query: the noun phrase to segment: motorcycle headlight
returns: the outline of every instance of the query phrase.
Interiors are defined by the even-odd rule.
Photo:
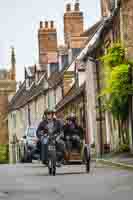
[[[54,141],[51,142],[55,145],[56,143],[55,139]]]

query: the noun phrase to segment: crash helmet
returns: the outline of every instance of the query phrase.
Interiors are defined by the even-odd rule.
[[[54,110],[52,109],[47,108],[44,112],[44,115],[50,114],[54,114]]]
[[[76,119],[76,115],[73,113],[71,113],[67,118],[67,120],[75,121]]]

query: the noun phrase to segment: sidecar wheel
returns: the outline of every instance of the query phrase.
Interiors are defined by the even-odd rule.
[[[86,173],[89,173],[90,171],[90,160],[87,160],[86,163]]]
[[[52,175],[55,176],[56,174],[56,161],[53,160],[52,163]]]

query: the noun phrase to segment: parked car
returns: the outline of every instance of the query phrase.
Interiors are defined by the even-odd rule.
[[[37,141],[36,132],[36,128],[34,127],[28,127],[25,132],[24,136],[21,139],[19,143],[20,159],[21,162],[32,162],[32,160],[31,151],[35,148],[36,148]]]

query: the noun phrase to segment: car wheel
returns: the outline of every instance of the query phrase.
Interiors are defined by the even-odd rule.
[[[25,153],[25,162],[28,163],[32,163],[32,157],[31,157],[30,153],[26,152]]]

